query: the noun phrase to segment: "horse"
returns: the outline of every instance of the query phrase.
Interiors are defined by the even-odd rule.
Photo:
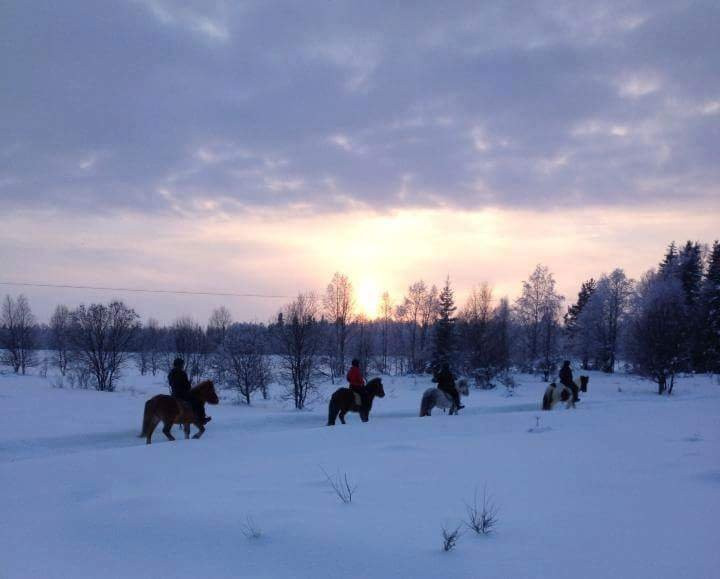
[[[431,412],[434,407],[445,409],[449,409],[449,415],[457,415],[459,410],[456,405],[453,397],[439,388],[434,387],[428,389],[423,393],[419,415],[420,417],[431,416]],[[467,381],[463,379],[458,381],[457,386],[459,393],[463,396],[469,396],[469,390]]]
[[[542,410],[551,410],[559,401],[566,402],[566,408],[575,408],[573,390],[570,388],[561,384],[559,386],[555,383],[551,383],[545,391],[542,401]]]
[[[155,396],[146,402],[145,406],[141,433],[139,437],[146,437],[146,444],[151,444],[151,436],[161,420],[164,424],[162,431],[169,440],[174,441],[175,439],[171,433],[171,429],[174,424],[182,424],[186,439],[190,438],[190,424],[194,424],[199,430],[192,438],[199,439],[205,431],[204,425],[198,419],[189,403],[168,395],[161,394]],[[211,379],[200,383],[191,389],[191,395],[204,404],[207,403],[215,405],[220,402]]]
[[[385,394],[381,379],[378,377],[369,381],[365,387],[366,395],[364,401],[358,393],[354,392],[349,388],[339,388],[332,395],[329,402],[327,427],[334,425],[339,412],[339,417],[342,424],[346,424],[344,417],[347,412],[359,412],[362,422],[368,422],[370,412],[372,408],[373,400],[375,396],[383,398]]]

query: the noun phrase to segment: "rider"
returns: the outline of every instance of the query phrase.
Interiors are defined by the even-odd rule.
[[[458,409],[464,408],[465,406],[461,404],[460,395],[455,385],[455,380],[447,362],[443,362],[441,369],[433,378],[433,382],[438,383],[438,388],[452,397]]]
[[[189,403],[198,419],[203,424],[208,423],[212,417],[207,417],[205,413],[204,404],[191,394],[191,384],[184,369],[184,360],[180,358],[176,358],[173,363],[173,367],[168,376],[168,380],[173,397],[180,399]]]
[[[571,389],[573,393],[573,402],[579,401],[578,390],[578,386],[574,382],[569,360],[565,360],[561,369],[559,373],[559,379],[562,384],[567,387]]]
[[[360,361],[356,358],[352,360],[351,365],[346,377],[351,390],[359,394],[364,406],[366,403],[367,395],[365,387],[365,381],[360,368]]]

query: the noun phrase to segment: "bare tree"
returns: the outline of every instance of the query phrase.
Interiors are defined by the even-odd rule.
[[[428,331],[437,316],[437,289],[434,285],[430,290],[424,281],[420,280],[409,287],[402,306],[397,309],[398,316],[403,322],[408,334],[407,345],[410,371],[415,372],[422,371],[425,359],[425,350]]]
[[[207,335],[201,326],[190,317],[184,316],[176,320],[171,329],[174,345],[175,355],[184,359],[187,372],[191,380],[196,381],[207,374],[209,367],[211,346]]]
[[[217,347],[221,345],[224,341],[228,331],[233,322],[231,312],[224,306],[214,309],[209,319],[207,329],[208,339]]]
[[[265,345],[263,328],[255,325],[246,326],[234,325],[228,329],[223,343],[218,352],[218,361],[224,370],[222,374],[222,382],[237,391],[247,405],[251,404],[251,395],[258,390],[265,390],[271,379],[271,371],[269,361],[265,353],[266,345]]]
[[[21,294],[15,300],[9,295],[5,296],[0,313],[0,324],[3,328],[0,332],[1,344],[4,350],[0,354],[4,363],[11,366],[14,372],[25,374],[27,369],[35,365],[36,361],[35,317],[32,312],[27,298]]]
[[[68,307],[64,305],[57,305],[50,320],[51,346],[54,351],[53,359],[53,363],[58,369],[63,377],[66,375],[70,358],[70,349],[71,313]]]
[[[332,347],[331,370],[333,379],[343,375],[346,361],[346,351],[354,315],[355,301],[353,287],[347,276],[336,272],[326,290],[323,302],[326,317],[332,328]]]
[[[393,319],[393,314],[394,306],[391,297],[387,291],[382,294],[380,310],[381,336],[381,359],[380,370],[383,374],[388,372],[388,359],[391,327]]]
[[[144,329],[145,339],[145,347],[147,348],[149,365],[152,375],[155,376],[162,366],[163,333],[163,331],[160,327],[158,320],[154,318],[149,318]]]
[[[373,326],[369,320],[363,315],[358,315],[354,324],[356,328],[355,332],[354,346],[355,356],[359,361],[363,375],[367,375],[369,365],[373,350]]]
[[[287,397],[293,400],[296,409],[304,409],[309,394],[315,390],[315,380],[317,373],[318,355],[321,342],[321,336],[317,319],[318,310],[316,297],[312,294],[300,294],[294,301],[287,305],[278,316],[278,320],[271,329],[280,352],[281,359],[282,377],[289,388]]]
[[[139,326],[137,313],[120,301],[112,301],[108,305],[100,304],[82,305],[72,312],[72,329],[71,334],[72,344],[76,352],[77,363],[95,379],[95,386],[98,391],[114,391],[117,379],[121,376],[121,372],[130,354],[129,349]]]

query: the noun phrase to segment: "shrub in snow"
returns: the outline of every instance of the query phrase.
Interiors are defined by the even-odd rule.
[[[459,540],[462,535],[460,531],[460,525],[459,525],[453,529],[449,529],[443,525],[442,529],[443,545],[443,550],[447,552],[451,551],[456,547]]]
[[[477,534],[488,535],[492,533],[498,522],[498,509],[492,498],[487,493],[486,485],[483,490],[482,500],[478,502],[478,494],[476,488],[472,504],[466,504],[467,519],[464,524]]]
[[[343,503],[347,504],[351,503],[354,494],[357,488],[357,485],[352,484],[349,479],[347,473],[342,473],[338,470],[334,476],[329,475],[321,466],[322,471],[325,476],[328,483],[334,491],[336,495]]]
[[[262,537],[262,530],[252,517],[248,515],[245,520],[245,521],[241,526],[241,531],[246,538],[250,540],[256,540]]]

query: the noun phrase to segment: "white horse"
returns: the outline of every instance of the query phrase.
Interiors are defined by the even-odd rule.
[[[542,402],[542,410],[551,410],[559,401],[566,402],[566,408],[575,408],[574,398],[572,389],[566,386],[553,383],[551,383],[545,391]]]
[[[428,389],[423,393],[419,417],[431,416],[431,412],[434,407],[445,409],[449,409],[449,414],[458,414],[458,409],[452,396],[448,394],[444,391],[434,387]],[[469,396],[469,391],[467,381],[461,378],[456,386],[461,396]]]

